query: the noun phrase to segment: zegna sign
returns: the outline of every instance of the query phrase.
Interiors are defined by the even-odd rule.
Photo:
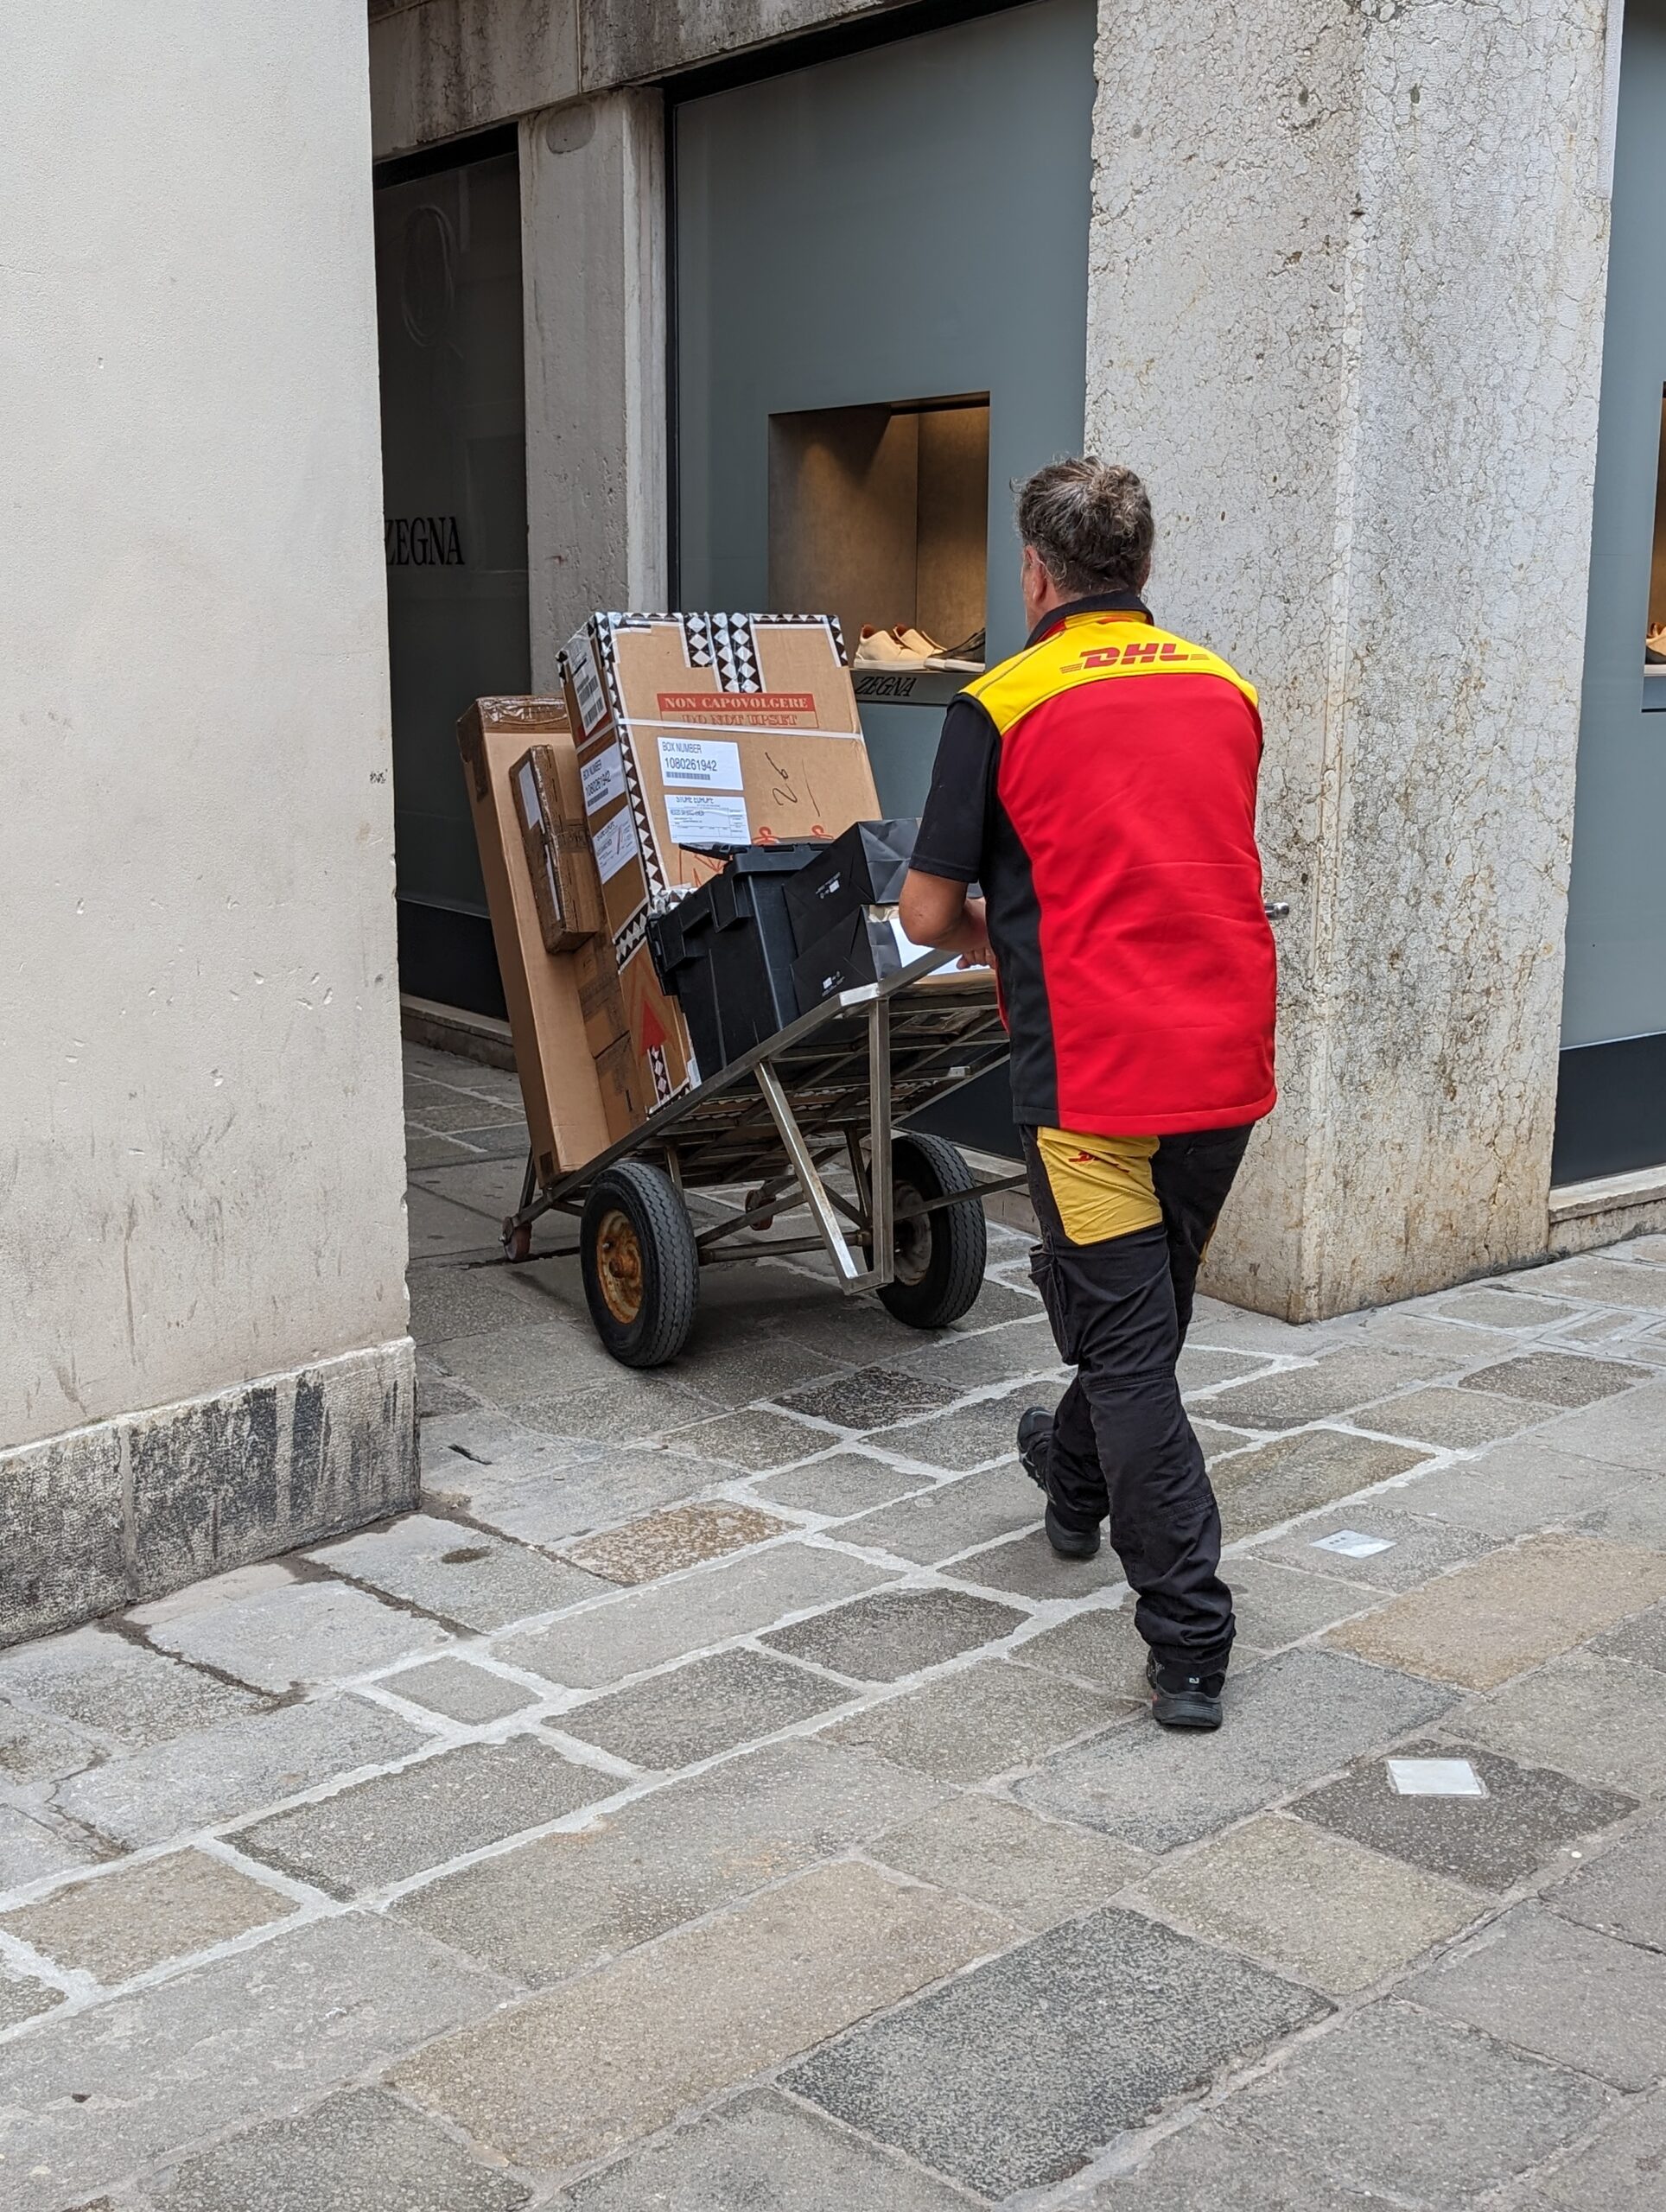
[[[386,564],[391,567],[463,566],[464,560],[455,515],[387,518],[385,525],[385,548]]]

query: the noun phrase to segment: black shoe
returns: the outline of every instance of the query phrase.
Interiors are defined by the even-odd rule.
[[[1054,1417],[1042,1407],[1027,1408],[1018,1422],[1017,1439],[1021,1464],[1026,1472],[1048,1498],[1044,1523],[1048,1541],[1057,1555],[1072,1560],[1084,1560],[1096,1556],[1101,1546],[1098,1529],[1084,1531],[1071,1529],[1060,1521],[1052,1504],[1046,1471]]]
[[[1148,1655],[1146,1675],[1152,1689],[1152,1716],[1165,1727],[1213,1731],[1221,1726],[1223,1715],[1221,1694],[1224,1681],[1224,1671],[1205,1674],[1190,1673],[1184,1665],[1160,1665],[1154,1652]]]

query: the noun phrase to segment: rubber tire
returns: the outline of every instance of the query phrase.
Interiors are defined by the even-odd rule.
[[[633,1369],[654,1369],[675,1358],[687,1342],[697,1308],[699,1263],[693,1226],[683,1198],[667,1174],[647,1163],[626,1160],[602,1172],[588,1193],[581,1218],[581,1269],[588,1306],[601,1344],[617,1362]],[[642,1259],[643,1293],[638,1313],[627,1325],[610,1311],[602,1290],[595,1255],[602,1219],[614,1210],[626,1215],[635,1231]]]
[[[923,1276],[913,1283],[894,1281],[878,1291],[880,1300],[894,1317],[916,1329],[934,1330],[959,1319],[971,1308],[982,1290],[987,1260],[987,1226],[981,1199],[975,1196],[929,1214],[931,1248]],[[892,1146],[893,1189],[906,1181],[925,1199],[976,1191],[976,1179],[958,1148],[944,1138],[921,1131],[896,1135]]]

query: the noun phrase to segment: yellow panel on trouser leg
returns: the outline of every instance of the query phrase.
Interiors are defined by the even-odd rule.
[[[1155,1136],[1110,1137],[1042,1128],[1036,1132],[1036,1142],[1065,1235],[1075,1244],[1090,1244],[1123,1236],[1160,1224],[1161,1208],[1154,1189],[1151,1162],[1159,1141]]]

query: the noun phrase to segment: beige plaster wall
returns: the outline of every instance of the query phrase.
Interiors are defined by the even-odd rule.
[[[404,1238],[365,24],[359,0],[156,0],[144,9],[12,11],[0,186],[10,242],[0,412],[10,559],[0,615],[5,703],[0,850],[0,1447],[222,1389],[404,1336]]]
[[[1262,816],[1269,892],[1293,904],[1282,931],[1281,1109],[1257,1142],[1214,1257],[1214,1288],[1267,1309],[1311,1315],[1410,1294],[1544,1249],[1605,283],[1607,208],[1600,187],[1604,0],[1370,0],[1343,9],[1304,0],[1224,11],[1201,0],[1172,0],[1159,41],[1135,0],[1103,0],[1087,366],[1090,440],[1148,474],[1160,520],[1154,595],[1160,617],[1226,652],[1261,685],[1268,740]]]

